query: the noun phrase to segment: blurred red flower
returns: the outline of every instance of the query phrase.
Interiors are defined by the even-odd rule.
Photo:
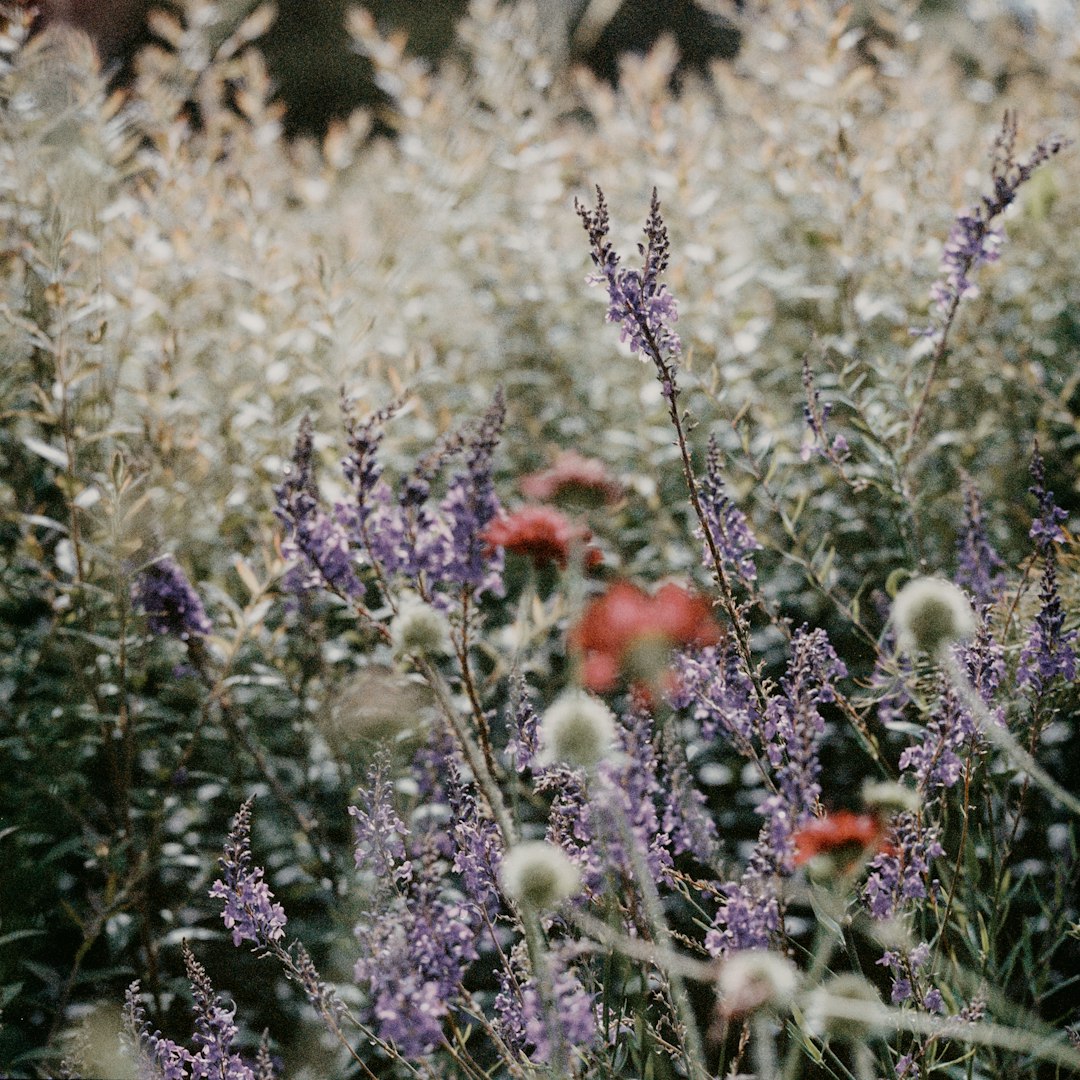
[[[795,832],[794,839],[796,850],[795,865],[803,865],[819,855],[850,854],[849,867],[858,857],[869,849],[876,853],[887,847],[884,840],[886,827],[881,818],[870,814],[858,814],[845,810],[840,810],[812,820]]]
[[[618,501],[622,494],[622,487],[609,473],[605,464],[597,459],[584,457],[572,449],[560,453],[550,468],[523,476],[518,485],[526,497],[540,501],[556,499],[562,496],[576,497],[583,502],[593,503],[600,501],[611,503]]]
[[[703,646],[717,644],[722,632],[713,618],[708,600],[690,593],[679,585],[669,583],[651,595],[632,583],[618,582],[588,605],[581,620],[571,631],[568,642],[583,656],[582,676],[587,689],[602,693],[614,688],[621,671],[640,681],[656,683],[666,665],[672,648],[683,646]]]
[[[483,537],[489,548],[501,547],[506,550],[531,558],[535,565],[542,566],[554,562],[561,568],[566,568],[573,547],[587,544],[592,535],[588,528],[572,522],[558,510],[544,506],[526,506],[493,519],[484,531]],[[598,549],[589,546],[585,550],[585,566],[591,568],[599,564],[603,557]]]

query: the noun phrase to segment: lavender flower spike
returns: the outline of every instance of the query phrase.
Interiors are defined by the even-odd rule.
[[[1039,502],[1039,512],[1029,533],[1044,561],[1040,590],[1040,608],[1021,653],[1017,676],[1018,684],[1029,687],[1037,696],[1059,675],[1067,684],[1076,678],[1077,659],[1075,647],[1077,632],[1064,630],[1065,615],[1057,583],[1057,546],[1067,538],[1060,524],[1068,515],[1054,503],[1053,492],[1046,489],[1044,463],[1036,444],[1031,461],[1032,486],[1029,490]]]
[[[188,1066],[193,1060],[189,1051],[161,1035],[160,1031],[151,1031],[145,1012],[139,1000],[140,984],[136,979],[126,990],[123,1011],[124,1035],[136,1058],[136,1075],[139,1080],[189,1080]]]
[[[225,906],[222,917],[226,927],[232,931],[234,945],[238,946],[245,940],[254,942],[257,946],[266,947],[283,938],[286,916],[281,905],[273,901],[273,895],[263,879],[264,869],[251,866],[250,835],[250,820],[253,798],[249,798],[241,806],[233,821],[219,864],[222,870],[222,878],[215,881],[209,892],[210,897],[225,899]]]
[[[166,555],[146,567],[139,576],[132,590],[132,603],[146,613],[150,631],[154,634],[174,636],[185,642],[192,637],[204,637],[211,633],[212,626],[201,600],[183,572],[170,555]]]
[[[669,256],[669,241],[666,227],[661,217],[657,190],[653,189],[649,215],[645,227],[646,243],[637,245],[644,262],[640,270],[620,269],[619,258],[608,237],[610,225],[607,205],[601,189],[597,186],[597,206],[592,212],[576,199],[575,208],[588,234],[592,249],[591,258],[600,271],[588,279],[591,284],[606,284],[610,303],[606,318],[621,327],[621,340],[629,342],[632,351],[662,367],[681,352],[681,341],[670,324],[677,320],[676,302],[659,278],[667,268]]]
[[[958,566],[954,582],[972,594],[977,604],[981,608],[992,603],[1005,587],[1004,563],[987,536],[986,525],[978,490],[970,477],[965,476],[963,485],[964,497],[964,529],[957,542]]]
[[[940,266],[941,275],[931,289],[931,297],[945,325],[949,322],[962,299],[975,296],[979,292],[970,275],[980,264],[996,260],[1003,235],[994,222],[1013,202],[1019,189],[1031,176],[1036,168],[1058,153],[1068,143],[1056,135],[1038,144],[1026,161],[1016,162],[1015,155],[1017,124],[1015,112],[1007,111],[994,146],[994,162],[992,170],[993,194],[982,198],[980,205],[959,214],[955,220],[944,248]]]
[[[195,1005],[195,1021],[193,1039],[200,1051],[191,1058],[192,1080],[255,1080],[254,1070],[232,1049],[238,1029],[234,1021],[235,1007],[228,1009],[214,992],[206,973],[185,943],[182,951],[187,975],[192,987]]]
[[[748,585],[756,580],[757,575],[753,553],[761,548],[743,513],[726,493],[721,470],[721,451],[714,437],[710,435],[706,460],[706,473],[700,489],[700,498],[709,531],[716,547],[728,568],[739,580]],[[706,568],[712,565],[711,552],[707,544],[703,559]]]

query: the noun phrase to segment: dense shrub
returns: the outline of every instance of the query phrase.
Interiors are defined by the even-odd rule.
[[[0,1066],[5,1074],[164,1075],[640,1076],[1052,1076],[1079,1068],[1077,992],[1076,692],[1079,249],[1072,238],[1080,38],[1074,28],[994,17],[937,22],[898,2],[864,17],[826,3],[778,4],[748,20],[738,61],[670,92],[671,49],[626,63],[618,90],[547,56],[536,8],[474,1],[455,61],[431,75],[356,12],[349,29],[395,103],[396,138],[376,138],[364,113],[331,128],[323,142],[286,141],[255,41],[271,16],[261,8],[239,25],[211,0],[187,0],[182,18],[159,16],[130,90],[112,95],[83,39],[54,30],[27,43],[15,8],[0,43],[0,496],[0,691],[5,784],[0,791]]]

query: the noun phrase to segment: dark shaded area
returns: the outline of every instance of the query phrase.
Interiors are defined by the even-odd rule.
[[[322,134],[331,120],[344,117],[359,106],[383,106],[387,100],[374,83],[369,63],[356,55],[343,23],[352,0],[279,0],[277,20],[261,43],[274,80],[287,107],[286,126],[291,134]],[[682,69],[706,73],[710,60],[735,56],[740,41],[733,24],[688,0],[658,4],[651,0],[623,0],[609,20],[586,42],[578,43],[576,32],[588,6],[585,0],[570,0],[568,4],[541,8],[545,16],[565,22],[554,36],[570,42],[570,59],[586,63],[598,75],[613,82],[617,79],[619,57],[627,52],[644,53],[665,33],[674,37],[682,59]],[[41,0],[41,25],[63,21],[80,27],[94,39],[106,65],[111,65],[122,82],[139,47],[151,39],[145,22],[150,7],[169,6],[147,0]],[[456,23],[468,8],[468,0],[371,0],[366,4],[384,32],[399,31],[407,35],[410,52],[436,63],[453,46]]]

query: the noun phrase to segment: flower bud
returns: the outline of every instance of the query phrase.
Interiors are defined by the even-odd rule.
[[[538,912],[551,909],[576,892],[580,884],[580,872],[560,846],[544,841],[533,841],[519,844],[510,849],[503,859],[500,874],[501,884],[506,895],[524,908]]]
[[[430,656],[444,655],[452,651],[448,621],[443,614],[413,594],[407,592],[400,600],[397,614],[391,622],[390,631],[396,656]]]
[[[782,1012],[788,1009],[794,998],[798,983],[798,972],[792,961],[777,953],[760,948],[730,953],[721,968],[717,981],[717,988],[721,996],[720,1009],[725,1017],[740,1017],[761,1008]]]
[[[592,769],[609,754],[615,735],[615,724],[613,714],[605,704],[583,691],[568,691],[547,709],[541,720],[539,731],[541,746],[539,761],[543,764],[563,763],[575,768]]]
[[[925,577],[911,580],[898,592],[893,605],[893,616],[899,647],[906,652],[921,651],[936,656],[951,643],[971,636],[977,628],[974,612],[964,592],[949,581],[939,578]]]

